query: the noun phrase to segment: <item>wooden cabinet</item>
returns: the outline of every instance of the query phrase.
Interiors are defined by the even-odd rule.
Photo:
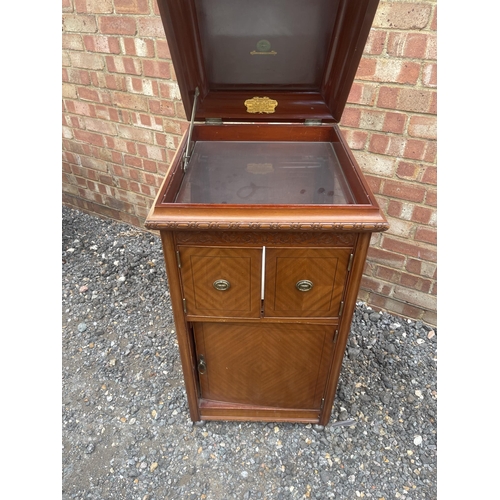
[[[159,230],[161,235],[191,419],[256,420],[306,422],[325,425],[329,419],[371,234],[389,227],[338,126],[378,2],[374,0],[255,0],[251,2],[219,0],[158,0],[186,113],[191,119],[145,224],[149,229]]]

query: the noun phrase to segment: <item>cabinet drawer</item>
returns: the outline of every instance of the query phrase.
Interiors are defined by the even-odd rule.
[[[266,248],[266,285],[265,289],[264,314],[268,317],[338,317],[352,248]]]
[[[259,317],[261,300],[260,295],[262,249],[245,248],[179,247],[179,253],[181,268],[182,284],[184,293],[186,312],[190,315],[228,317]]]

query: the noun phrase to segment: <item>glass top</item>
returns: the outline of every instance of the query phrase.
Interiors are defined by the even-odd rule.
[[[327,142],[274,142],[198,141],[195,145],[175,203],[246,204],[351,204],[355,202],[343,173],[332,144]]]

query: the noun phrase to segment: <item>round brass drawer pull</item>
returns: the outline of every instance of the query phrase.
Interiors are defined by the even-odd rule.
[[[313,287],[313,283],[311,281],[307,280],[301,280],[296,283],[296,287],[299,291],[304,292],[310,291]]]
[[[230,282],[226,280],[221,279],[219,280],[214,281],[213,286],[216,290],[220,291],[224,291],[229,289],[231,285],[230,286]]]

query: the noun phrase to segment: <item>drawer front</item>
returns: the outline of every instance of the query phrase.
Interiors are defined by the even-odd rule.
[[[266,280],[264,308],[265,317],[335,317],[339,316],[341,301],[343,296],[348,266],[352,250],[348,248],[266,248]]]
[[[182,283],[185,301],[186,313],[190,315],[228,317],[259,317],[261,306],[260,290],[261,276],[261,249],[245,248],[183,247],[179,247]]]
[[[226,323],[197,323],[193,324],[195,339],[199,379],[202,398],[214,401],[238,404],[284,408],[320,409],[321,401],[324,396],[334,345],[333,339],[335,327],[322,325]]]

